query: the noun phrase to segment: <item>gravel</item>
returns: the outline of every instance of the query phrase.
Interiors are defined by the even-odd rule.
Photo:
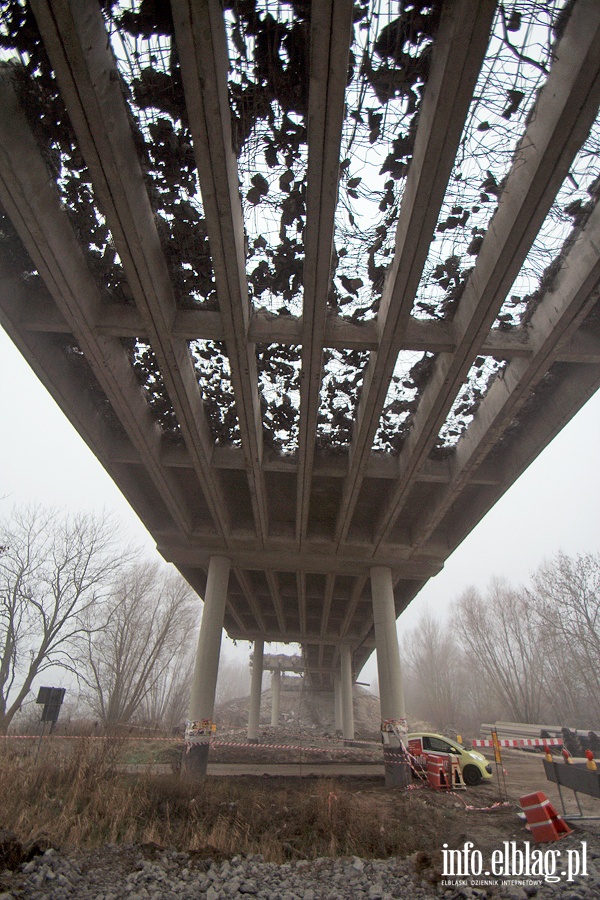
[[[87,900],[168,900],[172,898],[215,900],[238,898],[265,900],[388,900],[392,898],[408,898],[416,900],[455,900],[497,897],[507,900],[525,900],[529,897],[563,900],[596,900],[600,895],[600,840],[591,835],[588,844],[588,875],[568,883],[550,884],[510,883],[492,887],[472,884],[448,886],[441,884],[428,856],[422,852],[406,859],[369,860],[356,858],[326,858],[282,864],[266,863],[261,856],[238,857],[217,862],[193,853],[182,853],[149,845],[108,845],[101,849],[84,852],[59,852],[52,848],[32,859],[13,872],[5,871],[0,877],[0,900],[15,900],[19,898],[43,898]],[[581,847],[581,840],[573,835],[560,844],[560,848]]]

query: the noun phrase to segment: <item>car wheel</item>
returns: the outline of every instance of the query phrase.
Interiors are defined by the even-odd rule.
[[[467,785],[471,786],[478,785],[482,780],[482,776],[480,770],[474,765],[467,765],[463,770],[462,774],[464,780]]]

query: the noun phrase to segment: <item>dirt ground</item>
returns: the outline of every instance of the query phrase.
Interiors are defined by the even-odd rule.
[[[437,821],[441,815],[441,840],[448,842],[450,847],[461,847],[468,839],[485,854],[499,848],[505,840],[525,841],[531,838],[520,815],[519,798],[535,791],[542,791],[561,815],[562,809],[557,786],[546,779],[542,754],[508,749],[503,751],[503,763],[501,769],[496,768],[491,754],[484,751],[494,766],[494,776],[490,782],[455,792],[436,792],[417,783],[409,793],[416,822],[422,822],[428,809]],[[401,791],[387,789],[384,784],[381,748],[367,745],[344,752],[332,748],[330,753],[317,754],[298,750],[267,750],[259,744],[256,748],[216,747],[212,750],[209,765],[209,777],[227,777],[239,779],[240,784],[264,785],[267,792],[276,784],[287,784],[292,795],[316,779],[330,779],[334,792],[337,784],[364,800],[368,797],[375,815],[392,808]],[[600,819],[570,823],[578,840],[587,839],[600,847]],[[584,815],[600,816],[600,800],[583,795],[578,795]],[[578,811],[573,792],[563,789],[567,815],[577,815]],[[423,849],[429,850],[431,835],[423,833]],[[267,742],[270,738],[265,734],[261,740]],[[240,736],[229,735],[234,740]]]
[[[179,778],[168,764],[130,763],[122,783],[126,786],[144,785],[149,798],[157,797],[150,810],[163,809],[163,794],[171,814],[165,827],[148,842],[148,837],[131,837],[132,843],[80,842],[59,841],[52,844],[74,859],[93,860],[99,878],[109,884],[116,864],[122,866],[124,879],[132,867],[140,869],[140,857],[151,859],[166,848],[172,853],[184,852],[178,867],[189,866],[188,856],[219,861],[241,854],[262,854],[267,861],[285,863],[330,856],[411,859],[422,880],[436,886],[443,876],[443,847],[462,850],[469,841],[486,862],[509,841],[521,847],[533,840],[520,815],[519,798],[535,791],[543,791],[560,813],[562,809],[557,787],[546,779],[542,755],[507,749],[504,753],[502,770],[490,782],[454,792],[434,791],[417,779],[409,790],[385,787],[380,747],[365,744],[350,761],[352,748],[341,749],[341,741],[325,741],[312,737],[313,745],[321,743],[328,751],[306,760],[309,748],[278,750],[279,763],[273,762],[273,753],[261,747],[221,747],[230,759],[220,759],[215,747],[207,779],[196,786]],[[585,840],[590,860],[600,858],[600,819],[570,823],[574,831],[560,842],[560,850],[572,848],[575,854]],[[193,803],[203,830],[193,847],[185,830],[176,827],[176,814],[188,816]],[[17,889],[21,876],[17,871],[0,875],[0,891]],[[585,814],[600,816],[600,800],[579,796]],[[571,792],[563,791],[569,812],[578,812]]]
[[[499,777],[491,754],[486,753],[494,768],[494,776],[491,782],[451,793],[432,791],[426,788],[417,788],[414,792],[416,805],[442,811],[444,819],[444,841],[457,848],[470,839],[485,855],[500,847],[505,840],[529,840],[530,835],[519,815],[518,798],[535,791],[542,791],[561,815],[562,807],[557,786],[546,779],[542,754],[516,750],[504,750],[502,767]],[[372,761],[360,764],[335,761],[327,762],[310,760],[301,766],[253,764],[254,772],[268,773],[263,780],[288,773],[284,769],[299,769],[292,774],[305,776],[316,775],[342,780],[346,787],[369,792],[376,807],[393,801],[395,791],[388,791],[383,782],[383,767],[372,760],[381,751],[371,754],[366,750]],[[578,838],[600,843],[600,819],[569,823]],[[248,765],[240,762],[236,764],[213,764],[213,774],[218,775],[249,773]],[[584,815],[600,817],[600,800],[580,794],[579,799]],[[562,789],[567,815],[578,815],[578,810],[572,790]],[[251,754],[255,759],[258,750]],[[509,805],[495,805],[503,802]]]

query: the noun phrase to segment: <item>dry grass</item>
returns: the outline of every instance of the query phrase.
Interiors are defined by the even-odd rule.
[[[14,831],[24,842],[45,835],[57,846],[92,847],[107,843],[150,842],[189,851],[205,851],[208,847],[214,855],[228,856],[240,853],[259,853],[272,862],[329,855],[355,855],[370,857],[407,854],[435,841],[448,810],[432,808],[421,795],[386,792],[379,780],[349,779],[207,778],[202,785],[192,785],[173,776],[133,776],[120,773],[114,768],[123,755],[123,745],[117,741],[82,740],[43,749],[36,763],[34,748],[0,743],[0,825]]]

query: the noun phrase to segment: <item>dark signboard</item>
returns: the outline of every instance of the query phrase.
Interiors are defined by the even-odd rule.
[[[63,702],[66,688],[44,687],[40,687],[36,703],[45,705],[42,714],[41,721],[55,723],[58,719],[60,708]]]

